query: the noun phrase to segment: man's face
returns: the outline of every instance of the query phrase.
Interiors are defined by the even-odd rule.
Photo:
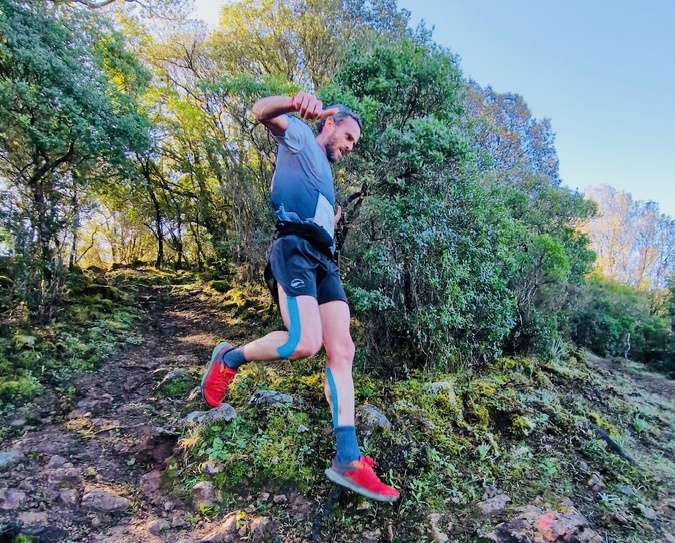
[[[332,118],[328,119],[324,128],[324,132],[326,132],[325,142],[326,154],[329,161],[333,163],[339,162],[347,153],[351,152],[354,146],[359,140],[361,133],[358,123],[351,117],[347,117],[338,123],[334,123]]]

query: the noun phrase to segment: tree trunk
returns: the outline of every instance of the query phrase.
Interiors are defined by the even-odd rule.
[[[80,224],[79,215],[80,212],[78,199],[77,184],[73,191],[73,195],[71,201],[74,217],[73,223],[71,227],[72,242],[70,250],[69,261],[68,270],[72,272],[76,262],[76,254],[78,238],[78,232]]]

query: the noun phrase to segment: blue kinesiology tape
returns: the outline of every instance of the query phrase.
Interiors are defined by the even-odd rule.
[[[297,301],[296,297],[287,296],[287,301],[289,316],[289,333],[287,342],[276,350],[281,358],[289,358],[295,350],[300,340],[301,334],[301,324]]]
[[[331,397],[332,403],[332,410],[333,424],[334,428],[338,428],[338,398],[336,386],[330,368],[326,368],[326,375]]]

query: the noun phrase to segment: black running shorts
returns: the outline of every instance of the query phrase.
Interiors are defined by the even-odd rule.
[[[311,296],[317,299],[319,305],[333,301],[341,300],[347,302],[347,298],[340,279],[337,266],[333,260],[313,246],[306,239],[293,235],[284,235],[274,240],[265,272],[265,279],[275,300],[278,304],[277,282],[282,287],[286,295],[295,297],[305,295]]]

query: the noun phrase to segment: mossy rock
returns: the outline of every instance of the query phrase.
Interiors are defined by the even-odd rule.
[[[86,287],[85,291],[88,295],[99,296],[103,299],[117,302],[126,300],[126,295],[122,291],[115,287],[109,285],[93,284]]]
[[[91,273],[98,274],[104,274],[109,270],[106,268],[104,268],[96,266],[90,266],[86,268],[86,271]]]
[[[489,427],[490,423],[490,415],[489,411],[486,406],[482,405],[473,405],[471,409],[468,414],[478,426]]]
[[[175,368],[167,372],[157,386],[157,391],[165,396],[173,398],[184,397],[188,396],[188,393],[194,388],[196,383],[191,373],[181,368]],[[161,375],[159,372],[157,376]]]
[[[617,427],[609,422],[605,419],[599,414],[595,412],[588,412],[587,418],[593,423],[609,434],[611,437],[615,437],[623,435],[623,432]]]
[[[514,417],[511,423],[511,430],[513,434],[516,438],[525,438],[529,436],[536,426],[534,422],[527,417],[518,415]]]

